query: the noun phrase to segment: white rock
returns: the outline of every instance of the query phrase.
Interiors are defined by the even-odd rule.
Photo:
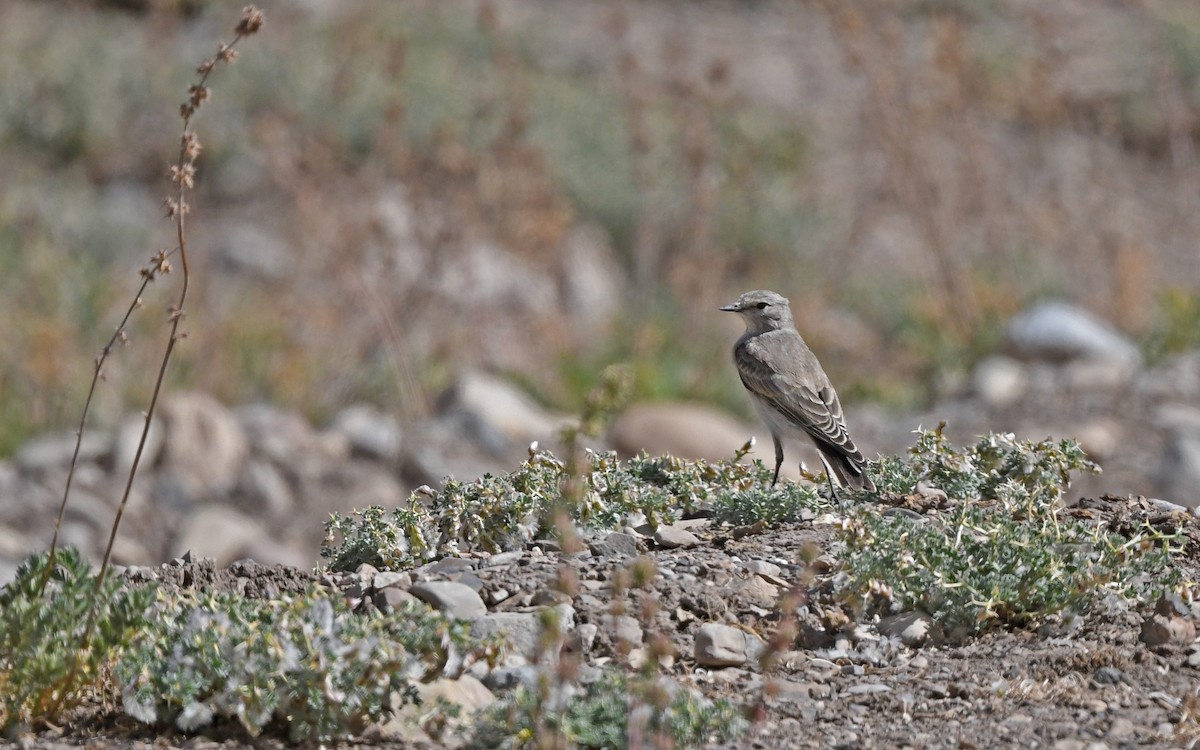
[[[990,406],[998,408],[1007,406],[1017,402],[1028,389],[1029,378],[1025,365],[1011,358],[997,355],[986,358],[977,365],[972,376],[973,388],[976,394]]]
[[[1079,307],[1062,302],[1044,302],[1016,315],[1007,325],[1006,336],[1013,351],[1023,359],[1063,363],[1075,360],[1087,360],[1102,361],[1132,369],[1141,363],[1141,358],[1137,348],[1126,338],[1109,325]]]
[[[694,656],[698,665],[716,667],[742,666],[759,655],[764,647],[762,641],[753,635],[734,627],[716,623],[708,623],[697,628],[694,645]]]
[[[655,532],[653,538],[656,544],[665,549],[698,546],[701,540],[689,531],[675,526],[660,526]]]
[[[450,617],[457,619],[472,620],[486,615],[487,609],[479,594],[470,587],[460,583],[443,581],[424,581],[413,584],[409,589],[410,593]]]
[[[163,467],[176,472],[190,485],[189,490],[198,497],[210,493],[225,494],[234,487],[249,452],[249,444],[246,435],[234,414],[210,396],[199,393],[168,394],[161,405],[164,432]]]
[[[928,640],[933,620],[927,615],[916,611],[911,611],[885,617],[879,623],[877,629],[882,636],[898,638],[904,645],[914,648],[921,646]]]

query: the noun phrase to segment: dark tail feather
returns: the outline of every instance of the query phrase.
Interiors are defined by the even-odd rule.
[[[847,455],[826,450],[819,446],[817,447],[826,460],[826,464],[831,467],[840,485],[856,491],[864,491],[873,492],[876,488],[866,471],[864,461],[857,460]]]

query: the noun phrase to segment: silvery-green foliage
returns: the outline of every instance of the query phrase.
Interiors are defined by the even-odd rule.
[[[237,721],[252,737],[273,721],[285,725],[292,741],[325,741],[351,735],[384,716],[391,695],[413,696],[413,681],[438,675],[452,649],[471,658],[484,655],[467,638],[465,626],[415,606],[384,614],[355,615],[339,597],[312,591],[271,601],[247,600],[232,594],[204,594],[164,600],[153,623],[140,633],[115,669],[126,713],[147,724],[173,723],[180,731],[193,732],[223,718]]]

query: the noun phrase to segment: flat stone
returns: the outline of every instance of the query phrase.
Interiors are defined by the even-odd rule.
[[[921,646],[928,640],[933,619],[921,612],[912,611],[888,616],[882,619],[877,627],[880,634],[886,637],[897,638],[906,646],[913,648]]]
[[[471,625],[470,635],[477,639],[498,636],[508,641],[511,647],[511,653],[521,657],[521,663],[537,659],[542,632],[542,615],[538,612],[494,612],[474,620]],[[561,606],[559,623],[562,634],[574,629],[574,610],[568,606]]]
[[[406,572],[386,571],[381,571],[376,573],[373,579],[373,585],[376,590],[380,590],[392,588],[408,589],[412,584],[412,579],[410,574]]]
[[[605,629],[610,632],[617,643],[623,643],[631,647],[640,646],[643,640],[643,629],[636,618],[626,615],[605,615],[602,619],[602,623]]]
[[[614,532],[607,535],[603,540],[594,543],[590,546],[593,556],[622,559],[635,557],[640,553],[638,537],[622,532]]]
[[[412,585],[410,593],[448,616],[458,619],[470,620],[486,615],[487,609],[479,594],[468,586],[457,582],[435,581],[422,581]]]
[[[421,601],[405,590],[400,588],[389,587],[376,592],[372,598],[373,602],[378,609],[384,612],[388,612],[395,611],[407,606],[411,602]]]
[[[742,666],[759,655],[764,647],[763,642],[751,634],[733,627],[716,623],[708,623],[697,629],[694,645],[694,656],[697,663],[702,666],[717,667]]]
[[[782,571],[779,565],[761,560],[753,560],[744,564],[745,569],[752,573],[775,577],[779,577]]]
[[[654,534],[653,539],[658,546],[667,549],[696,546],[701,543],[699,538],[685,529],[672,526],[660,526]]]
[[[740,595],[747,601],[761,607],[773,607],[778,601],[780,589],[758,575],[753,575],[742,583],[739,590]]]

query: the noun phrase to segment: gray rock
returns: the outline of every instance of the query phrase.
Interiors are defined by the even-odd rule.
[[[251,458],[245,463],[234,492],[242,507],[260,517],[271,519],[284,518],[294,510],[295,496],[283,474],[272,462],[259,458]]]
[[[779,577],[782,571],[779,565],[761,560],[753,560],[744,564],[745,569],[752,573],[775,577]]]
[[[72,432],[61,432],[35,438],[27,442],[17,451],[12,461],[19,471],[25,473],[42,473],[55,469],[64,469],[69,468],[76,444],[76,435]],[[102,461],[111,448],[111,438],[105,433],[88,430],[84,434],[78,459],[79,463]]]
[[[1110,326],[1078,307],[1062,302],[1044,302],[1015,316],[1008,324],[1006,331],[1008,342],[1014,353],[1023,359],[1059,363],[1081,360],[1101,361],[1131,369],[1136,368],[1141,360],[1138,350],[1129,340]]]
[[[542,630],[541,619],[536,612],[494,612],[472,621],[470,633],[473,638],[482,638],[498,636],[504,638],[510,645],[511,653],[521,657],[521,663],[534,661],[538,654],[538,646]]]
[[[423,581],[412,584],[410,593],[446,615],[458,619],[470,620],[484,616],[487,612],[486,606],[478,593],[466,585],[454,582],[438,581]]]
[[[728,459],[755,434],[755,430],[724,412],[699,404],[678,403],[670,404],[656,403],[631,405],[614,421],[608,435],[609,441],[621,456],[627,457],[635,455],[644,450],[652,455],[668,454],[682,458],[716,461]]]
[[[1029,377],[1025,365],[1011,358],[997,355],[986,358],[977,365],[972,375],[972,384],[974,392],[992,408],[1002,408],[1017,402],[1026,391],[1029,385]]]
[[[637,556],[640,552],[638,537],[622,532],[612,532],[602,540],[593,543],[590,547],[593,555],[605,558],[626,559]]]
[[[408,589],[412,584],[412,576],[407,572],[385,571],[377,572],[373,580],[373,585],[376,590],[382,590],[390,588]]]
[[[257,520],[226,506],[210,505],[201,508],[197,513],[184,520],[182,529],[174,545],[175,555],[190,551],[196,556],[214,557],[220,566],[246,556],[246,549],[267,536],[266,530]]]
[[[210,493],[226,494],[234,487],[249,452],[249,444],[246,435],[236,417],[212,397],[198,393],[171,393],[164,399],[161,409],[164,430],[163,467],[177,473],[187,482],[192,493],[199,496]]]
[[[376,591],[372,599],[373,602],[378,609],[383,612],[390,612],[405,607],[411,602],[416,602],[421,601],[404,589],[396,587],[388,587]]]
[[[762,642],[755,636],[737,628],[717,623],[708,623],[697,628],[694,644],[694,657],[698,665],[713,667],[736,667],[744,665],[759,655],[764,647]]]
[[[503,455],[515,447],[523,449],[532,441],[554,441],[569,420],[562,416],[552,414],[538,405],[525,393],[505,380],[479,372],[468,372],[459,375],[455,382],[439,399],[439,410],[443,417],[453,419],[497,455]]]
[[[690,532],[676,526],[660,526],[655,532],[653,538],[656,544],[665,549],[696,546],[700,544],[700,539]]]
[[[1167,441],[1158,470],[1158,476],[1163,495],[1175,503],[1190,508],[1200,507],[1200,409],[1186,405],[1168,404],[1159,408],[1155,420],[1167,428]]]
[[[602,619],[603,628],[610,632],[615,642],[626,645],[631,648],[641,645],[643,638],[643,629],[636,618],[625,615],[605,615]]]
[[[572,630],[565,643],[565,647],[572,652],[586,655],[591,652],[599,630],[598,626],[592,623],[582,623]]]
[[[112,446],[111,469],[114,475],[121,478],[127,477],[132,465],[145,425],[144,415],[138,414],[125,417],[117,427]],[[154,466],[161,454],[163,443],[163,428],[161,419],[155,418],[150,425],[139,463],[139,470]]]
[[[335,417],[331,429],[342,434],[348,441],[352,452],[360,456],[386,461],[393,461],[399,456],[401,438],[400,427],[395,417],[381,412],[371,405],[358,404],[343,408]]]
[[[929,616],[920,612],[912,611],[884,617],[878,624],[878,632],[883,636],[897,638],[906,646],[913,648],[923,645],[929,638],[932,620]]]

